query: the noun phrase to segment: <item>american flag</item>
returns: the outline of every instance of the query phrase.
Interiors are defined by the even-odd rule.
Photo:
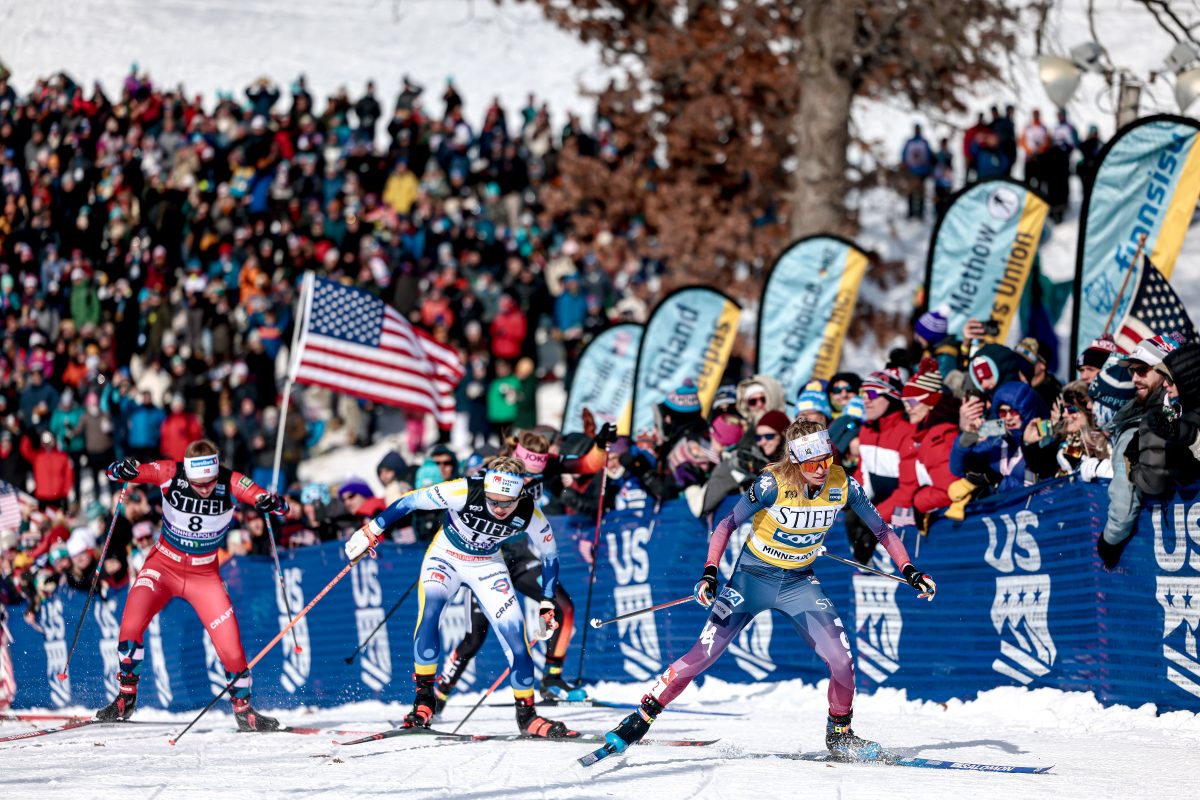
[[[432,414],[440,428],[447,430],[452,426],[455,411],[454,390],[465,372],[462,363],[455,349],[437,342],[428,334],[411,325],[397,311],[366,291],[322,278],[314,278],[307,302],[306,321],[302,330],[295,376],[296,382],[315,385],[392,406]]]
[[[22,520],[20,506],[20,494],[17,489],[7,482],[0,481],[0,530],[19,529]]]
[[[1195,341],[1196,332],[1183,304],[1167,281],[1147,257],[1144,261],[1134,297],[1114,336],[1117,346],[1124,352],[1129,353],[1144,339],[1169,333],[1183,334],[1187,341]]]

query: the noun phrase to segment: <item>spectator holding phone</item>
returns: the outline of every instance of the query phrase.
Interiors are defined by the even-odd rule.
[[[1035,482],[1038,477],[1028,469],[1022,446],[1024,433],[1028,422],[1048,416],[1044,404],[1029,385],[1019,381],[1011,381],[1000,386],[994,394],[991,417],[982,419],[982,406],[976,398],[968,399],[960,414],[960,432],[952,449],[950,465],[953,473],[977,484],[981,481],[995,491],[1008,491],[1020,489]]]

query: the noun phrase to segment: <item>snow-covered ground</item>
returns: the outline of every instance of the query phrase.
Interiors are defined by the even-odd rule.
[[[936,797],[981,800],[1194,797],[1200,716],[1179,712],[1155,716],[1154,708],[1101,707],[1091,696],[1047,690],[997,689],[970,703],[917,703],[890,689],[857,700],[856,730],[904,755],[964,762],[1054,767],[1048,775],[1026,775],[940,771],[864,765],[837,765],[757,757],[751,755],[822,750],[826,687],[787,682],[749,687],[712,681],[679,697],[677,708],[745,714],[725,717],[665,712],[650,731],[657,738],[720,738],[718,744],[701,748],[639,747],[584,770],[573,761],[592,747],[583,743],[439,742],[424,737],[394,739],[341,749],[331,742],[357,737],[334,730],[370,732],[389,728],[407,709],[371,702],[313,711],[281,711],[285,723],[324,729],[316,735],[235,734],[229,714],[212,712],[172,748],[167,742],[193,715],[144,711],[136,719],[171,721],[177,725],[86,728],[0,746],[0,786],[5,797],[72,798],[276,797],[535,798],[779,798],[803,795],[816,798]],[[506,692],[499,692],[469,720],[463,733],[512,733],[516,730]],[[607,709],[543,709],[585,733],[611,729],[624,712]],[[615,702],[636,702],[646,687],[603,683],[593,693]],[[454,700],[436,727],[452,730],[479,695],[464,695]],[[30,723],[0,722],[0,736],[33,729]]]

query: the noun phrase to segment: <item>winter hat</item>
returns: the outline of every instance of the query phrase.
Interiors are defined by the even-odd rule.
[[[937,404],[941,397],[942,387],[942,379],[938,365],[935,359],[928,357],[921,359],[917,374],[903,386],[902,397],[906,399],[910,398],[919,399],[921,403],[932,406]]]
[[[621,456],[629,452],[632,448],[632,440],[627,436],[620,436],[610,444],[608,451],[610,455],[614,455]]]
[[[824,392],[812,384],[802,390],[797,400],[796,407],[797,414],[807,411],[815,411],[821,413],[827,420],[833,418],[833,411],[828,399]]]
[[[790,421],[788,417],[784,412],[777,410],[772,410],[765,413],[755,425],[768,427],[783,435],[790,425]]]
[[[58,542],[49,550],[49,560],[51,564],[61,559],[72,557],[65,542]]]
[[[1136,391],[1128,368],[1122,365],[1119,354],[1113,353],[1089,386],[1088,395],[1093,401],[1093,416],[1098,426],[1102,426],[1111,420],[1114,414],[1136,395]]]
[[[1153,367],[1161,363],[1166,355],[1177,349],[1182,342],[1182,338],[1175,334],[1166,334],[1142,340],[1132,351],[1128,356],[1119,361],[1122,366],[1129,367],[1136,363],[1140,363]]]
[[[1036,364],[1039,359],[1039,351],[1038,342],[1033,337],[1027,337],[1022,339],[1012,348],[1014,352],[1018,354],[1032,365]]]
[[[1155,368],[1161,372],[1177,386],[1182,407],[1186,411],[1193,411],[1200,403],[1200,343],[1188,343],[1167,354],[1162,363]]]
[[[860,421],[866,418],[866,413],[865,404],[861,396],[856,396],[848,401],[842,412],[842,417],[848,417],[852,419]]]
[[[736,406],[737,398],[736,386],[731,384],[726,384],[718,387],[712,406],[712,412],[715,413],[724,408]]]
[[[385,454],[377,466],[376,473],[385,468],[392,470],[397,476],[401,476],[407,468],[407,465],[403,458],[398,452],[391,451]]]
[[[344,482],[338,490],[338,497],[344,499],[346,495],[353,493],[366,498],[373,498],[374,494],[368,483],[362,478],[353,477]]]
[[[1117,345],[1110,335],[1103,335],[1090,343],[1079,355],[1077,361],[1077,367],[1089,366],[1098,369],[1102,368],[1110,356],[1117,352]]]
[[[678,413],[699,413],[701,407],[697,389],[693,381],[689,380],[684,381],[683,385],[667,396],[664,405],[668,410]]]
[[[858,436],[862,426],[861,418],[852,417],[844,413],[838,419],[834,421],[829,430],[831,440],[837,452],[841,454],[848,453],[851,444]],[[861,399],[856,399],[861,405]]]
[[[862,380],[856,373],[850,372],[838,372],[829,381],[826,387],[827,393],[832,393],[834,387],[843,383],[848,384],[853,392],[857,393],[862,385]]]
[[[869,374],[862,384],[862,391],[873,391],[893,399],[899,399],[903,386],[899,370],[895,368],[887,368]]]
[[[91,529],[84,527],[77,527],[72,532],[66,543],[67,550],[70,557],[74,557],[88,551],[95,543],[95,536]]]
[[[928,311],[920,316],[914,326],[915,332],[920,337],[931,347],[945,339],[948,333],[948,317],[949,307],[940,305],[939,308]]]
[[[715,442],[724,448],[738,443],[746,431],[746,422],[741,416],[734,413],[725,413],[716,417],[711,424],[711,435]]]

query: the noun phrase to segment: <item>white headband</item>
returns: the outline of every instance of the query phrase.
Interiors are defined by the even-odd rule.
[[[794,463],[798,463],[832,457],[832,445],[828,430],[820,430],[803,436],[788,442],[790,460]]]
[[[204,481],[216,478],[219,472],[219,458],[217,454],[184,458],[184,472],[189,481]]]
[[[523,476],[511,473],[486,470],[484,484],[485,492],[489,492],[515,498],[520,495],[524,487],[524,480]]]

